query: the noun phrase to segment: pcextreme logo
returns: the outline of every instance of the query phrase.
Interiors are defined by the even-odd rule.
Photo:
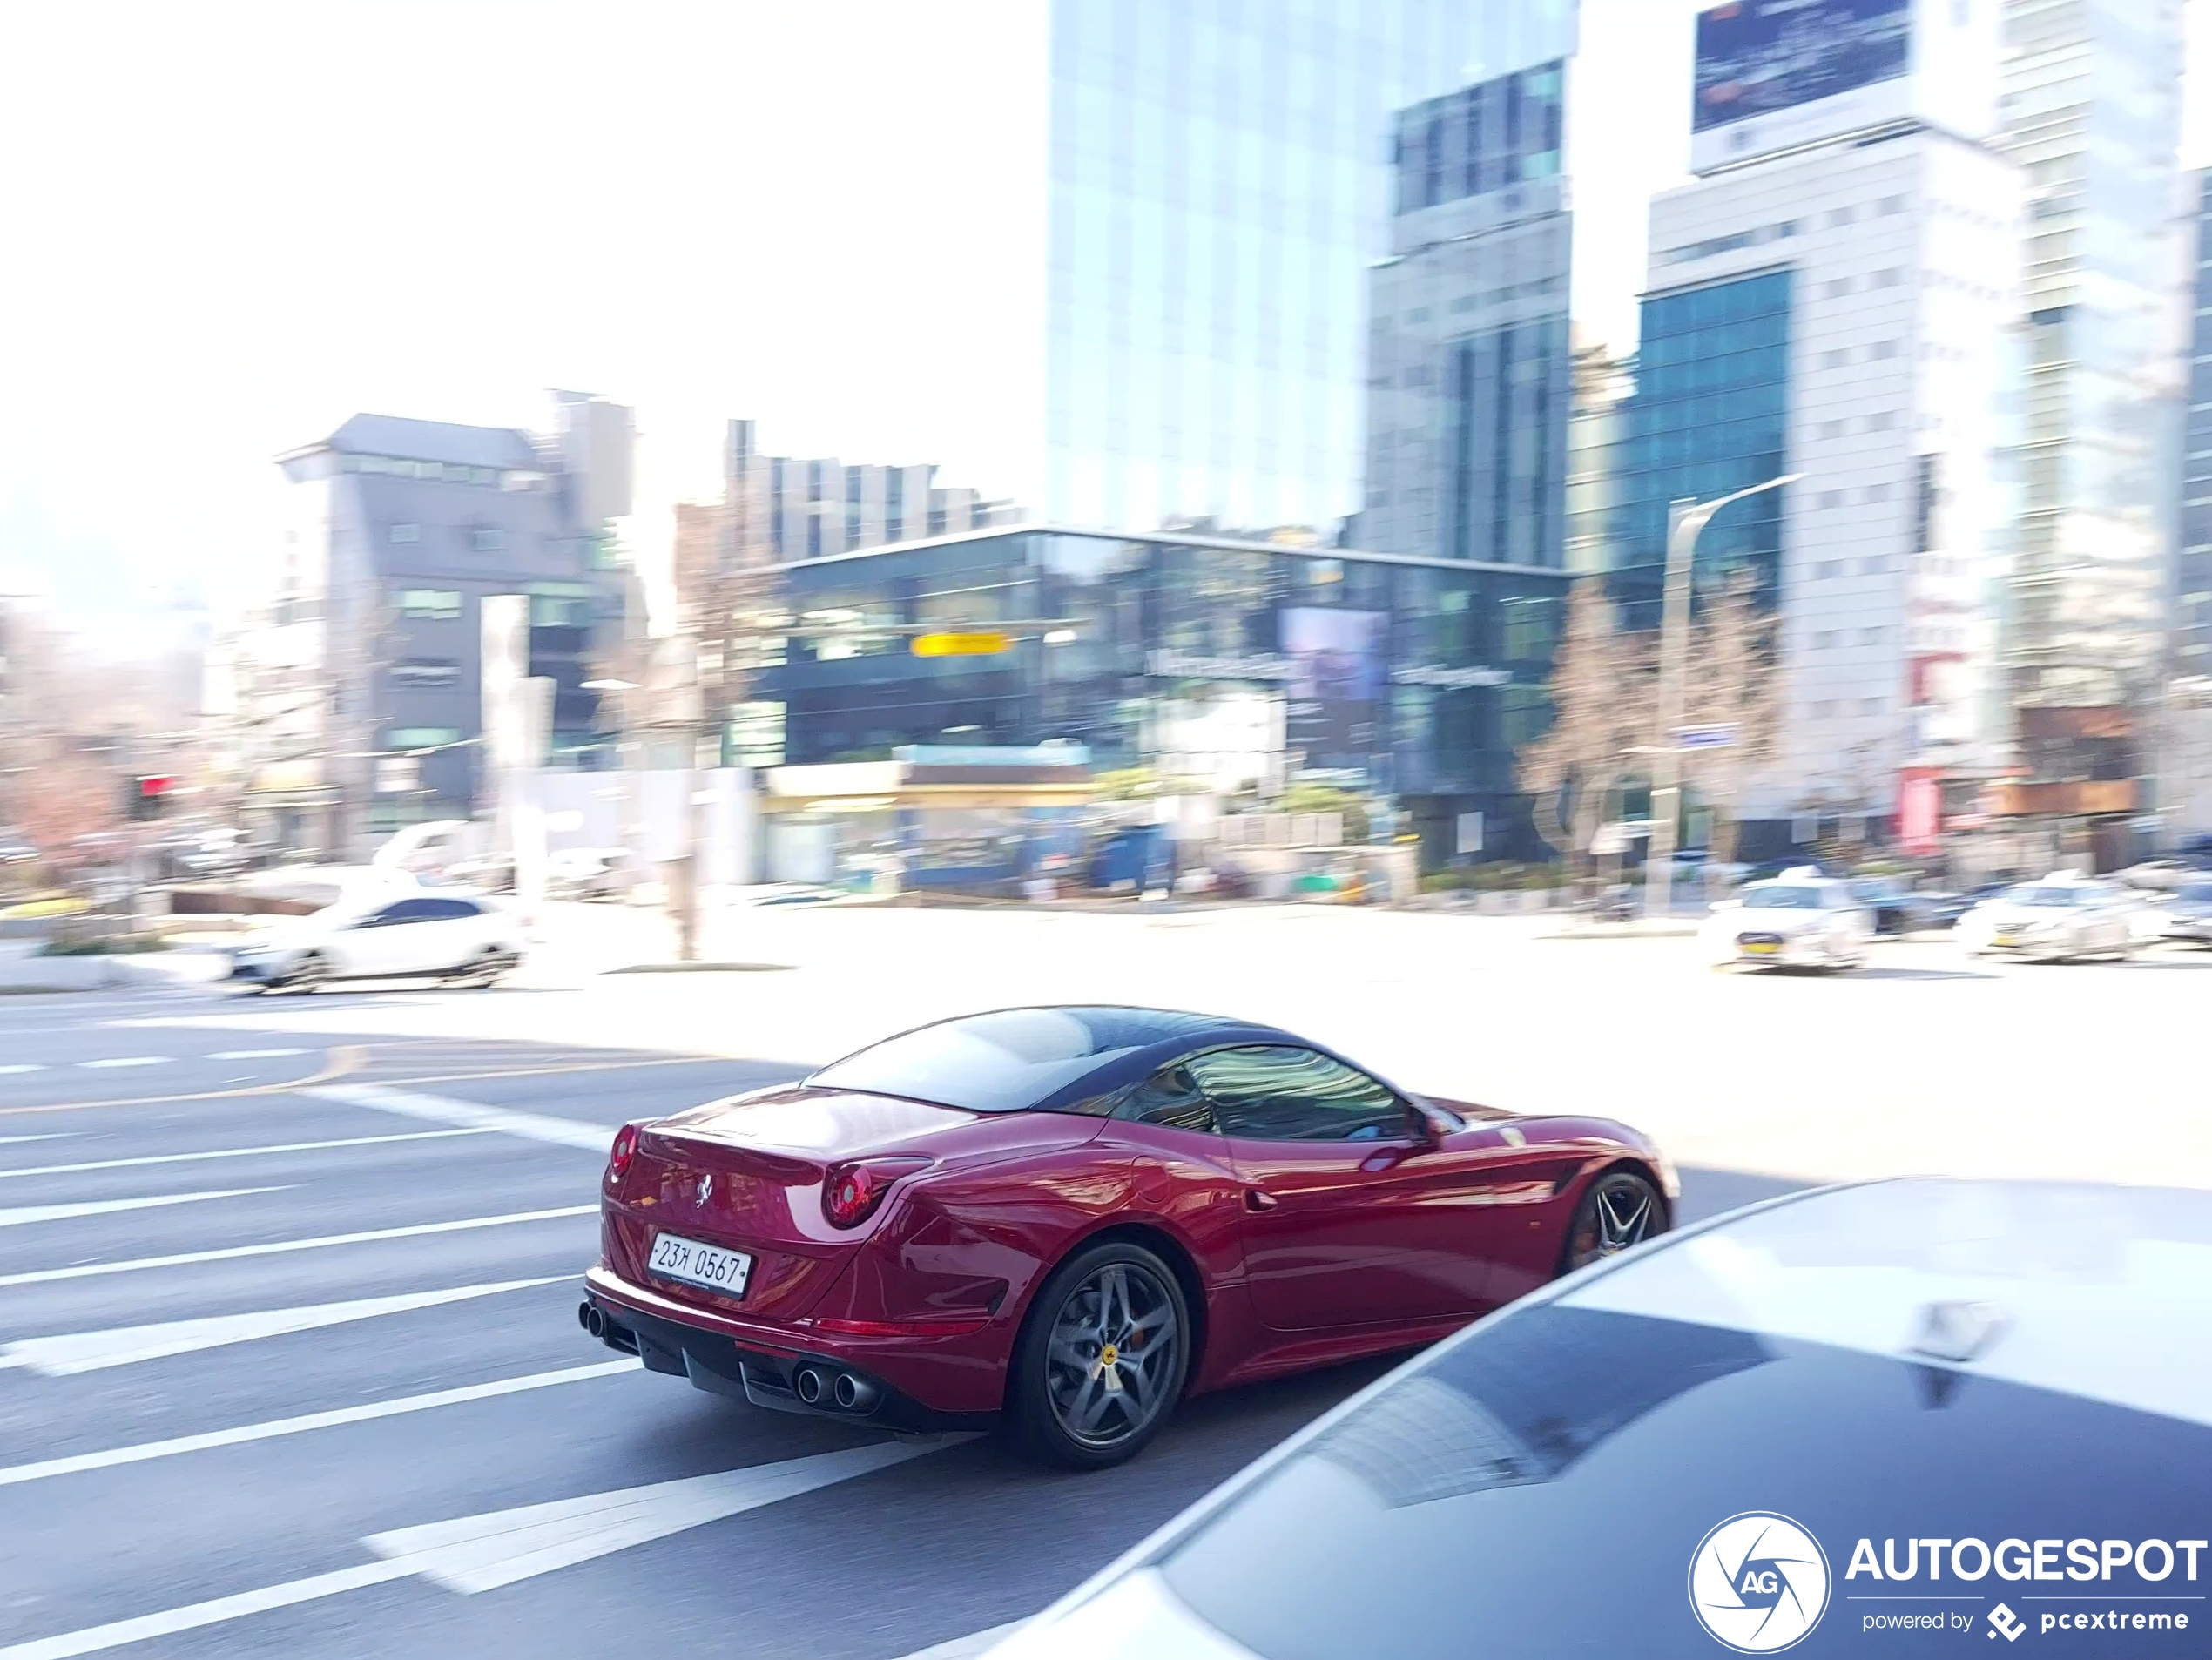
[[[1773,1513],[1747,1512],[1728,1518],[1704,1535],[1693,1555],[1689,1578],[1689,1600],[1696,1618],[1715,1640],[1741,1653],[1768,1654],[1789,1649],[1811,1632],[1824,1614],[1830,1597],[1831,1573],[1824,1551],[1811,1533],[1791,1519]]]

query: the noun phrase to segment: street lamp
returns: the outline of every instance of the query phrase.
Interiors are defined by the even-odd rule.
[[[1671,913],[1675,830],[1679,808],[1680,733],[1683,714],[1683,686],[1695,547],[1702,531],[1718,511],[1738,500],[1797,482],[1803,475],[1791,472],[1707,502],[1678,499],[1669,505],[1660,651],[1657,731],[1655,737],[1646,886],[1646,914],[1664,915]]]

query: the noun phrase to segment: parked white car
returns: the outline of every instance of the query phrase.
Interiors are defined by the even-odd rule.
[[[2040,881],[2018,886],[1973,908],[1958,924],[1960,941],[1973,954],[2007,955],[2044,961],[2073,961],[2102,955],[2122,960],[2133,955],[2138,945],[2137,921],[2142,908],[2134,897],[2115,885],[2058,871]]]
[[[523,954],[522,931],[513,916],[495,901],[481,894],[421,890],[361,903],[341,903],[275,927],[249,940],[233,953],[231,979],[260,989],[311,990],[321,984],[342,979],[428,978],[489,986],[519,963]]]
[[[1779,877],[1745,885],[1736,900],[1719,902],[1702,934],[1715,966],[1794,967],[1828,969],[1852,968],[1864,965],[1872,928],[1865,908],[1853,897],[1847,883],[1826,878],[1810,866],[1785,872]]]

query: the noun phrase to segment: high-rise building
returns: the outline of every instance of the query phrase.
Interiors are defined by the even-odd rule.
[[[594,651],[636,600],[634,577],[618,563],[608,519],[630,511],[630,411],[598,400],[562,394],[553,435],[357,414],[327,436],[278,458],[290,486],[285,537],[253,613],[229,654],[248,813],[270,841],[357,856],[370,839],[408,820],[473,816],[482,779],[482,599],[493,594],[529,596],[528,673],[554,681],[549,759],[578,766],[610,749],[590,680]]]
[[[973,488],[939,486],[934,464],[903,465],[846,464],[835,460],[771,456],[759,454],[752,420],[730,421],[724,451],[725,505],[748,509],[757,538],[780,561],[793,561],[1014,523],[1020,516],[1013,503],[983,501]]]
[[[1697,543],[1696,581],[1706,592],[1741,570],[1778,612],[1777,752],[1735,805],[1751,857],[1780,852],[1811,823],[1888,817],[1908,788],[1968,792],[1990,772],[2006,732],[1993,713],[1996,610],[2009,526],[1996,427],[2018,307],[2018,176],[1990,143],[1996,37],[1991,7],[1902,0],[1742,0],[1700,17],[1692,159],[1698,179],[1655,199],[1634,395],[1618,467],[1613,588],[1631,627],[1657,625],[1670,502],[1711,499],[1793,472],[1800,482],[1728,508]]]
[[[1247,532],[1294,525],[1329,530],[1360,507],[1369,265],[1390,255],[1397,195],[1391,146],[1401,111],[1500,75],[1572,56],[1575,0],[1304,0],[1304,3],[1190,4],[1185,0],[1054,0],[1051,11],[1048,257],[1042,490],[1035,497],[1053,523],[1146,530],[1198,518]]]
[[[2178,509],[2179,543],[2175,561],[2171,618],[2172,667],[2183,676],[2212,676],[2212,168],[2195,173],[2191,186],[2195,225],[2192,338]]]
[[[1568,331],[1573,233],[1563,172],[1567,64],[1554,58],[1399,111],[1392,140],[1395,165],[1391,258],[1375,268],[1371,281],[1366,496],[1356,539],[1376,551],[1559,568],[1563,562],[1568,416],[1573,395]]]
[[[2024,172],[2027,198],[2025,260],[2028,388],[2020,463],[2024,500],[2005,652],[2023,775],[2008,804],[2017,812],[2100,831],[2100,856],[2123,858],[2126,816],[2143,804],[2134,782],[2148,764],[2148,712],[2159,695],[2170,592],[2169,422],[2182,388],[2178,303],[2187,257],[2177,156],[2183,48],[2182,0],[2004,0],[2002,144]]]

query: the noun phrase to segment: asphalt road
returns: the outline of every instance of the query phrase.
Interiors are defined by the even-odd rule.
[[[364,992],[267,1004],[176,994],[0,999],[0,1660],[118,1651],[134,1656],[595,1656],[644,1640],[658,1650],[887,1660],[1028,1616],[1262,1450],[1385,1369],[1370,1364],[1194,1401],[1142,1459],[1119,1470],[1081,1477],[1040,1471],[990,1438],[917,1444],[757,1411],[637,1370],[578,1331],[577,1277],[595,1254],[597,1179],[612,1126],[791,1074],[785,1063],[502,1042],[363,1036],[343,1016],[362,997],[497,998],[502,993]],[[1782,1190],[1772,1179],[1690,1171],[1684,1212],[1692,1217]]]

